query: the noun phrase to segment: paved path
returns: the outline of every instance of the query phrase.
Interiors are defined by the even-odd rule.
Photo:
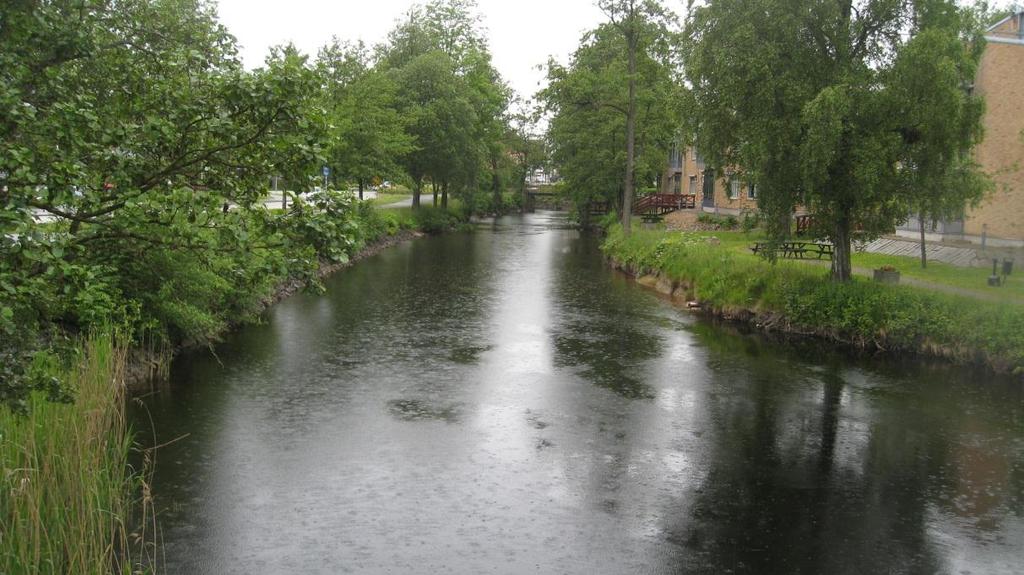
[[[984,267],[991,264],[991,259],[980,257],[977,249],[966,247],[959,247],[930,242],[925,244],[928,261],[937,261],[961,267]],[[870,243],[864,248],[865,252],[918,258],[920,254],[920,243],[916,241],[887,237],[882,237]]]

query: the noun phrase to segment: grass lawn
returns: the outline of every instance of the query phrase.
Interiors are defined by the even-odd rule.
[[[852,258],[853,266],[874,269],[887,265],[891,265],[901,272],[901,275],[929,282],[985,293],[1001,301],[1020,304],[1024,304],[1024,278],[1019,270],[1014,270],[1014,274],[1008,276],[1006,284],[1000,287],[988,287],[987,279],[991,273],[991,268],[968,268],[954,266],[940,262],[929,262],[927,269],[922,269],[918,258],[871,253],[855,253]]]
[[[408,193],[388,193],[378,192],[376,198],[369,200],[374,206],[381,206],[400,202],[412,198],[412,194]]]
[[[902,276],[922,281],[983,294],[986,299],[1003,302],[1024,305],[1024,269],[1015,269],[1013,274],[1007,277],[1007,283],[1000,287],[988,287],[987,280],[992,268],[970,268],[954,266],[940,262],[929,262],[927,269],[921,269],[919,258],[871,253],[860,253],[855,251],[852,257],[852,265],[864,271],[869,271],[885,265],[891,265],[901,272]],[[685,232],[698,237],[717,237],[723,248],[732,252],[739,256],[753,259],[761,257],[752,253],[749,248],[756,242],[764,240],[764,235],[757,231],[747,233],[740,231],[704,231],[700,232]],[[807,265],[806,261],[792,260],[796,265]],[[652,241],[654,236],[661,237],[661,233],[652,233]],[[818,260],[807,260],[814,263]]]

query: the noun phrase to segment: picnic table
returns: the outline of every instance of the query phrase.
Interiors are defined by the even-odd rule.
[[[775,251],[783,258],[802,259],[813,257],[820,259],[827,258],[832,259],[834,252],[834,248],[833,244],[825,242],[789,241],[785,241],[778,244]],[[750,248],[753,253],[757,254],[759,253],[767,257],[767,253],[772,249],[769,243],[759,242]]]

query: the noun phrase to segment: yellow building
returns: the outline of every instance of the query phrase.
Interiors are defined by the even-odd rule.
[[[986,112],[983,120],[984,138],[974,151],[983,170],[993,178],[997,188],[976,208],[966,210],[965,218],[940,223],[933,228],[926,223],[926,240],[962,240],[993,247],[1024,247],[1024,108],[1024,13],[1018,12],[991,26],[985,34],[987,42],[972,90],[985,98]],[[920,228],[917,219],[913,218],[895,231],[898,235],[919,238]]]
[[[661,193],[672,194],[691,194],[695,196],[699,207],[705,211],[726,214],[738,214],[746,210],[753,210],[757,208],[756,187],[741,178],[738,173],[728,170],[723,173],[716,173],[707,166],[695,148],[691,147],[684,150],[674,150],[670,156],[669,165],[662,180]]]
[[[1011,245],[1024,246],[1024,11],[1008,17],[991,27],[986,35],[987,43],[975,81],[975,91],[985,98],[984,139],[976,150],[977,160],[996,182],[996,190],[978,208],[969,210],[964,223],[964,234],[967,239],[980,242],[983,237],[991,245]]]

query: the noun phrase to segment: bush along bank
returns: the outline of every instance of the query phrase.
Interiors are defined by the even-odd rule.
[[[259,205],[223,210],[214,194],[191,192],[189,208],[156,213],[148,236],[110,234],[100,225],[59,222],[42,227],[11,242],[8,237],[0,239],[5,256],[0,263],[0,402],[20,409],[33,385],[26,370],[36,352],[52,350],[52,342],[73,338],[108,324],[126,326],[134,335],[128,379],[136,382],[161,373],[176,348],[213,345],[229,328],[255,320],[268,304],[302,287],[319,290],[321,277],[347,264],[356,255],[419,232],[438,233],[458,227],[468,219],[460,210],[419,209],[376,209],[368,202],[358,202],[351,194],[329,191],[306,198],[293,197],[287,210],[268,210]]]
[[[239,292],[225,291],[217,298],[199,298],[191,303],[199,314],[213,316],[207,330],[181,332],[181,325],[174,317],[169,323],[162,320],[157,324],[157,336],[137,345],[131,352],[127,380],[129,387],[135,387],[155,379],[165,378],[170,362],[178,350],[211,345],[230,329],[255,321],[266,308],[303,290],[318,292],[323,289],[322,280],[362,259],[405,241],[427,234],[434,235],[465,228],[469,218],[461,209],[443,209],[425,206],[416,210],[378,208],[368,201],[352,202],[345,200],[341,209],[319,206],[319,211],[330,214],[331,220],[319,223],[312,217],[314,229],[303,241],[295,243],[305,255],[299,266],[289,265],[269,272],[261,281],[249,283],[251,290]],[[247,302],[232,308],[210,306],[209,302],[226,301],[233,297],[235,302]],[[286,247],[278,246],[272,253],[273,257],[283,258]],[[207,287],[218,288],[215,283]]]
[[[860,279],[840,284],[829,281],[822,269],[786,261],[774,265],[759,259],[742,257],[700,236],[656,231],[636,231],[627,238],[619,227],[613,225],[601,249],[614,265],[642,282],[680,300],[696,300],[704,311],[727,318],[746,321],[766,330],[817,336],[859,348],[915,353],[945,358],[956,362],[982,364],[999,373],[1024,373],[1024,307],[978,301],[970,298],[934,292],[922,288],[882,285]]]

